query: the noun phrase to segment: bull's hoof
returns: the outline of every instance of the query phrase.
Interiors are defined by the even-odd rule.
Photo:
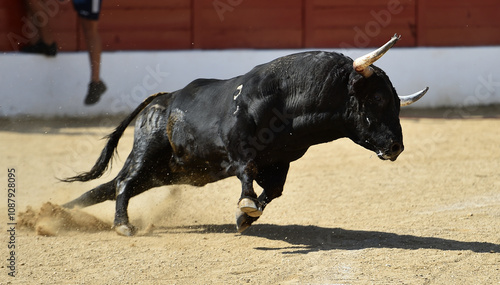
[[[247,214],[238,209],[236,213],[236,228],[239,233],[241,233],[250,227],[253,221]]]
[[[239,201],[238,206],[240,210],[248,215],[248,216],[253,217],[259,217],[261,216],[263,212],[262,207],[258,207],[254,201],[248,198],[244,198]]]
[[[130,224],[124,224],[120,225],[114,226],[114,230],[115,230],[117,234],[124,236],[134,236],[137,231],[137,229],[133,226]]]

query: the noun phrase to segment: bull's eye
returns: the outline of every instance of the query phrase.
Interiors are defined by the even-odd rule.
[[[378,102],[380,102],[382,99],[380,95],[376,94],[374,96],[374,100]]]

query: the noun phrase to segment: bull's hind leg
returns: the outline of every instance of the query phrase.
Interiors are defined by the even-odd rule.
[[[256,179],[257,183],[263,188],[263,191],[257,200],[246,198],[241,199],[236,214],[236,223],[238,232],[242,232],[248,228],[255,221],[260,217],[267,204],[277,197],[281,196],[289,167],[289,163],[277,164],[263,169],[258,172]]]
[[[134,145],[134,149],[127,159],[123,168],[118,175],[116,179],[116,207],[114,223],[114,227],[116,232],[121,235],[129,236],[133,235],[136,231],[135,227],[129,223],[129,219],[127,210],[130,198],[140,194],[152,188],[170,184],[172,184],[172,180],[168,164],[172,151],[167,141],[157,134],[150,134],[149,136],[136,138]]]
[[[166,133],[166,119],[165,109],[158,105],[153,105],[137,118],[135,129],[133,149],[115,180],[116,198],[114,226],[116,232],[121,235],[130,236],[136,232],[136,228],[130,224],[127,210],[130,198],[142,193],[154,187],[171,184],[170,178],[170,170],[168,165],[172,152]]]
[[[114,223],[115,230],[119,235],[130,236],[135,235],[136,229],[129,221],[128,213],[127,209],[131,198],[144,192],[152,188],[170,184],[172,182],[168,180],[169,172],[167,164],[167,159],[163,154],[170,153],[167,149],[165,152],[150,152],[143,154],[133,152],[126,161],[126,165],[118,175],[116,185],[116,207]]]
[[[107,200],[115,200],[115,193],[116,193],[114,180],[109,182],[101,185],[85,193],[79,197],[61,206],[67,208],[82,207],[86,207],[103,202]]]

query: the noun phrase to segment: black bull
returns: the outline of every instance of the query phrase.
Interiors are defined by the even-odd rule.
[[[237,229],[241,232],[250,226],[262,213],[267,204],[282,194],[290,163],[302,157],[311,145],[328,142],[345,136],[358,144],[377,153],[380,158],[394,161],[403,150],[402,132],[399,120],[400,107],[415,101],[423,95],[427,89],[405,97],[399,97],[386,74],[381,69],[370,65],[398,41],[398,37],[393,37],[387,44],[368,55],[355,61],[338,53],[324,52],[307,52],[288,55],[256,67],[246,74],[228,80],[200,79],[193,81],[183,89],[170,93],[160,93],[150,96],[133,111],[112,133],[97,162],[90,171],[62,181],[87,181],[98,178],[104,173],[122,134],[132,120],[137,116],[133,149],[116,178],[89,191],[63,206],[70,208],[77,206],[84,207],[108,200],[117,200],[114,224],[115,230],[121,235],[134,235],[135,229],[129,222],[127,209],[130,198],[154,187],[175,184],[187,184],[200,186],[232,176],[237,176],[243,185],[236,218]],[[254,180],[263,188],[262,194],[257,197],[253,185]]]

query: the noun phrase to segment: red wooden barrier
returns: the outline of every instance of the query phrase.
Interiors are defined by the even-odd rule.
[[[419,0],[418,3],[418,45],[427,46],[453,46],[476,45],[500,45],[500,1],[496,0],[483,0],[479,1],[467,0]]]
[[[194,0],[194,48],[212,49],[225,48],[299,48],[303,46],[302,39],[302,0],[234,0],[230,1],[224,0]]]
[[[495,0],[279,0],[104,0],[100,22],[100,32],[105,50],[157,50],[180,49],[269,48],[328,48],[373,47],[383,43],[394,33],[403,34],[398,46],[433,46],[500,45],[500,1]],[[1,0],[0,5],[0,51],[18,50],[18,43],[26,43],[33,35],[29,25],[42,25],[48,20],[61,50],[71,51],[85,49],[78,19],[70,1],[44,0],[47,4],[46,12],[40,15],[38,23],[30,23],[25,16],[21,0]]]
[[[338,0],[334,1],[324,0],[310,0],[305,2],[305,47],[357,47],[359,48],[377,46],[386,42],[388,38],[397,32],[402,35],[402,40],[398,42],[398,46],[414,46],[416,42],[415,1],[407,0]]]
[[[0,50],[6,51],[19,50],[19,44],[26,44],[34,35],[32,25],[40,26],[41,25],[50,27],[61,50],[75,50],[77,47],[77,17],[71,2],[67,1],[62,2],[57,0],[48,0],[45,10],[37,16],[37,20],[34,24],[26,18],[24,8],[21,0],[1,0],[0,5]]]
[[[104,0],[99,25],[100,33],[103,43],[104,50],[156,50],[179,49],[190,49],[192,40],[192,0],[171,0],[167,1],[151,0],[140,1],[134,0]],[[80,36],[80,42],[84,43],[83,36]],[[79,48],[84,48],[83,44]]]

